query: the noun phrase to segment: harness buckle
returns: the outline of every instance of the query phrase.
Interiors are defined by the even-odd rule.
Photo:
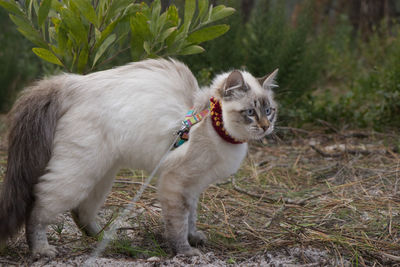
[[[181,124],[182,124],[180,129],[178,131],[174,132],[174,135],[180,135],[178,136],[182,137],[182,135],[190,129],[190,126],[187,121],[182,121]]]

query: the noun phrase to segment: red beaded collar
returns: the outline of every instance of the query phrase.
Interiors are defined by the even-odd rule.
[[[216,99],[212,96],[210,99],[210,111],[212,122],[213,127],[220,137],[226,141],[233,144],[240,144],[245,142],[236,139],[231,136],[223,126],[222,110],[220,101]]]

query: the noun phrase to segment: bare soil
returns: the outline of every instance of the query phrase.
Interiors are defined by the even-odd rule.
[[[252,143],[248,157],[237,174],[220,184],[213,185],[200,197],[198,227],[208,235],[208,242],[199,248],[204,255],[197,257],[174,256],[164,241],[160,206],[156,199],[155,183],[147,189],[138,203],[135,211],[118,230],[118,236],[100,257],[89,264],[93,266],[250,266],[400,266],[400,156],[399,152],[400,141],[398,133],[377,133],[370,131],[352,132],[326,128],[309,131],[283,127],[278,135],[259,143]],[[82,236],[67,212],[58,218],[58,223],[49,227],[49,242],[58,247],[59,253],[55,259],[44,258],[36,260],[30,257],[23,232],[8,242],[7,246],[0,254],[0,266],[26,265],[33,266],[82,266],[98,243],[96,239]],[[112,191],[99,216],[105,228],[118,214],[118,210],[127,204],[146,178],[146,174],[140,171],[122,170],[118,175]],[[3,134],[0,140],[0,178],[4,177],[6,161],[6,146]]]

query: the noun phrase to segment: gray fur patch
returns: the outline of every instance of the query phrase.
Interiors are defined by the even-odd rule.
[[[57,122],[60,115],[60,104],[58,99],[57,84],[50,80],[45,80],[32,87],[25,90],[21,96],[17,101],[9,114],[9,123],[10,123],[8,140],[9,140],[7,169],[0,199],[0,240],[4,241],[16,233],[16,232],[29,217],[35,200],[33,192],[34,185],[38,182],[38,178],[45,173],[45,168],[51,156],[54,136]]]

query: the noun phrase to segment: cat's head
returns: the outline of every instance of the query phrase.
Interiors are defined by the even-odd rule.
[[[278,110],[277,104],[274,100],[273,87],[277,87],[275,80],[278,70],[276,70],[269,75],[258,79],[253,76],[249,73],[245,71],[234,70],[234,71],[220,75],[214,80],[213,84],[216,96],[220,101],[222,106],[222,114],[224,126],[228,133],[236,139],[245,141],[255,139],[260,139],[273,132]]]

